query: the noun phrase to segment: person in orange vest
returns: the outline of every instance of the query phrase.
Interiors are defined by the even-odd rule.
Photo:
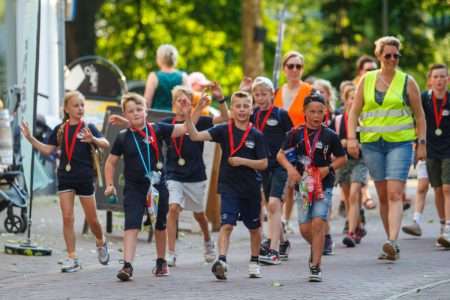
[[[304,125],[305,121],[303,107],[305,97],[311,94],[312,86],[306,82],[302,81],[302,77],[304,68],[304,58],[302,54],[296,51],[289,51],[284,56],[282,62],[282,69],[285,75],[287,82],[278,89],[275,95],[274,102],[274,106],[287,110],[294,127]],[[293,232],[294,230],[292,226],[290,226],[289,221],[291,215],[294,202],[293,201],[293,188],[288,188],[285,195],[284,208],[284,212],[285,228],[289,231]]]

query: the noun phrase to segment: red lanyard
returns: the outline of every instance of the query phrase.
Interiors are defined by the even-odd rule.
[[[324,122],[326,127],[328,127],[329,121],[330,116],[329,116],[330,114],[328,110],[328,108],[325,114],[325,120]]]
[[[261,108],[256,114],[256,122],[255,127],[261,131],[262,132],[263,132],[266,124],[275,106],[271,105],[264,117],[262,122],[260,125],[260,116],[262,112]]]
[[[240,147],[241,149],[253,125],[252,123],[249,123],[245,131],[239,144],[235,149],[234,145],[233,126],[233,122],[231,119],[228,123],[229,146],[230,148],[230,157],[234,155],[235,153],[239,151]]]
[[[445,106],[447,102],[447,94],[446,92],[439,111],[438,113],[437,109],[437,100],[433,92],[432,94],[432,101],[434,112],[434,116],[436,124],[436,128],[440,128],[440,124],[442,120],[443,112]]]
[[[177,155],[177,157],[181,157],[182,148],[184,140],[184,135],[183,135],[178,139],[180,140],[178,144],[177,142],[177,138],[172,138],[172,143],[174,147],[175,151]],[[172,125],[176,124],[176,118],[173,118],[172,123]]]
[[[312,149],[311,150],[311,145],[309,139],[307,127],[305,125],[304,130],[304,140],[305,148],[307,156],[311,159],[311,163],[315,162],[314,161],[314,154],[319,138],[321,132],[321,128],[318,129],[318,130],[315,134],[313,141]]]
[[[65,135],[65,150],[67,157],[69,166],[72,159],[72,158],[76,142],[76,140],[77,136],[80,131],[81,128],[84,123],[83,121],[79,121],[71,140],[71,142],[69,145],[69,121],[67,121],[65,125],[64,133]]]
[[[157,163],[158,161],[159,163],[159,147],[158,147],[156,135],[154,130],[150,123],[147,123],[146,125],[150,132],[151,136],[152,137],[148,139],[147,142],[150,142],[151,145],[154,150]],[[136,128],[132,128],[131,130],[138,133],[141,137],[145,139],[146,138],[146,134],[143,130]]]

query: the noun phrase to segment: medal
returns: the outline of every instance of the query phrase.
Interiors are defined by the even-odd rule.
[[[144,142],[151,145],[151,146],[154,151],[156,163],[156,168],[160,170],[163,168],[163,163],[160,161],[159,156],[159,146],[158,146],[156,134],[151,124],[147,122],[146,126],[146,130],[147,128],[150,132],[151,137],[149,137],[147,133],[142,130],[134,128],[132,130],[133,132],[137,132],[143,139],[144,137]]]
[[[162,162],[158,160],[158,162],[156,163],[156,167],[159,171],[160,170],[163,168],[163,163]]]
[[[231,120],[228,122],[228,126],[229,144],[230,154],[229,156],[231,157],[238,152],[240,148],[242,148],[250,131],[253,126],[253,124],[251,123],[249,123],[243,135],[239,144],[235,149],[234,145],[233,126],[233,120]]]
[[[435,135],[437,136],[441,136],[443,132],[442,129],[438,128],[435,130]]]
[[[69,129],[70,129],[69,125],[69,121],[67,121],[65,125],[64,131],[65,147],[65,151],[67,158],[67,163],[65,167],[66,172],[70,172],[71,170],[71,161],[72,159],[75,146],[77,137],[84,122],[80,121],[79,121],[77,126],[72,136],[71,142],[69,144]]]
[[[184,166],[186,163],[185,159],[184,159],[180,157],[178,160],[178,165],[180,166]]]
[[[262,132],[264,131],[265,125],[266,125],[271,114],[274,108],[274,107],[272,104],[264,116],[262,123],[260,123],[260,116],[262,112],[260,109],[256,114],[255,125],[256,128]]]

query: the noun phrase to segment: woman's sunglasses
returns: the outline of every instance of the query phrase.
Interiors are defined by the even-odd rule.
[[[392,57],[395,60],[397,60],[402,56],[398,53],[392,54],[388,53],[390,54],[385,54],[384,57],[385,59],[390,60]]]
[[[303,67],[303,65],[301,64],[286,64],[286,67],[290,70],[294,69],[295,67],[297,70],[301,70]]]

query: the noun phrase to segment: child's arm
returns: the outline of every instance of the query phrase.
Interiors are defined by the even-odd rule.
[[[130,127],[130,123],[129,122],[125,117],[115,114],[114,114],[109,117],[109,122],[110,124],[124,128],[128,128]]]
[[[80,141],[93,144],[99,148],[104,149],[108,148],[109,146],[109,142],[103,137],[96,137],[93,135],[91,130],[87,127],[84,127],[82,131],[83,135],[83,139]]]
[[[288,181],[291,183],[297,183],[301,180],[301,176],[300,174],[294,166],[290,163],[285,154],[283,149],[280,149],[277,155],[277,160],[280,165],[287,171],[288,175]]]
[[[206,130],[199,132],[197,130],[191,118],[191,108],[187,107],[184,108],[185,118],[185,128],[186,128],[190,138],[193,141],[211,141],[212,139],[210,133]]]
[[[23,122],[20,126],[21,131],[25,138],[29,141],[33,148],[34,148],[44,155],[48,156],[53,153],[56,147],[57,146],[42,143],[34,137],[31,133],[28,124],[29,123]]]
[[[228,160],[229,164],[234,167],[241,166],[245,166],[255,170],[262,171],[268,168],[268,160],[267,158],[254,160],[240,157],[229,157]]]
[[[319,169],[321,176],[322,179],[326,177],[330,172],[330,168],[335,171],[336,170],[342,167],[346,164],[347,160],[347,156],[345,154],[344,156],[340,156],[335,158],[331,164],[329,166],[321,167]]]
[[[228,114],[228,110],[225,97],[224,97],[221,86],[218,82],[213,82],[212,86],[211,84],[211,88],[212,96],[213,100],[217,100],[219,104],[220,115],[216,117],[213,118],[213,124],[217,124],[222,123],[227,121],[229,117]]]
[[[107,196],[111,195],[116,193],[116,190],[114,186],[114,176],[116,168],[116,166],[119,160],[120,156],[115,155],[113,154],[109,154],[105,163],[104,171],[106,188],[104,194]]]

